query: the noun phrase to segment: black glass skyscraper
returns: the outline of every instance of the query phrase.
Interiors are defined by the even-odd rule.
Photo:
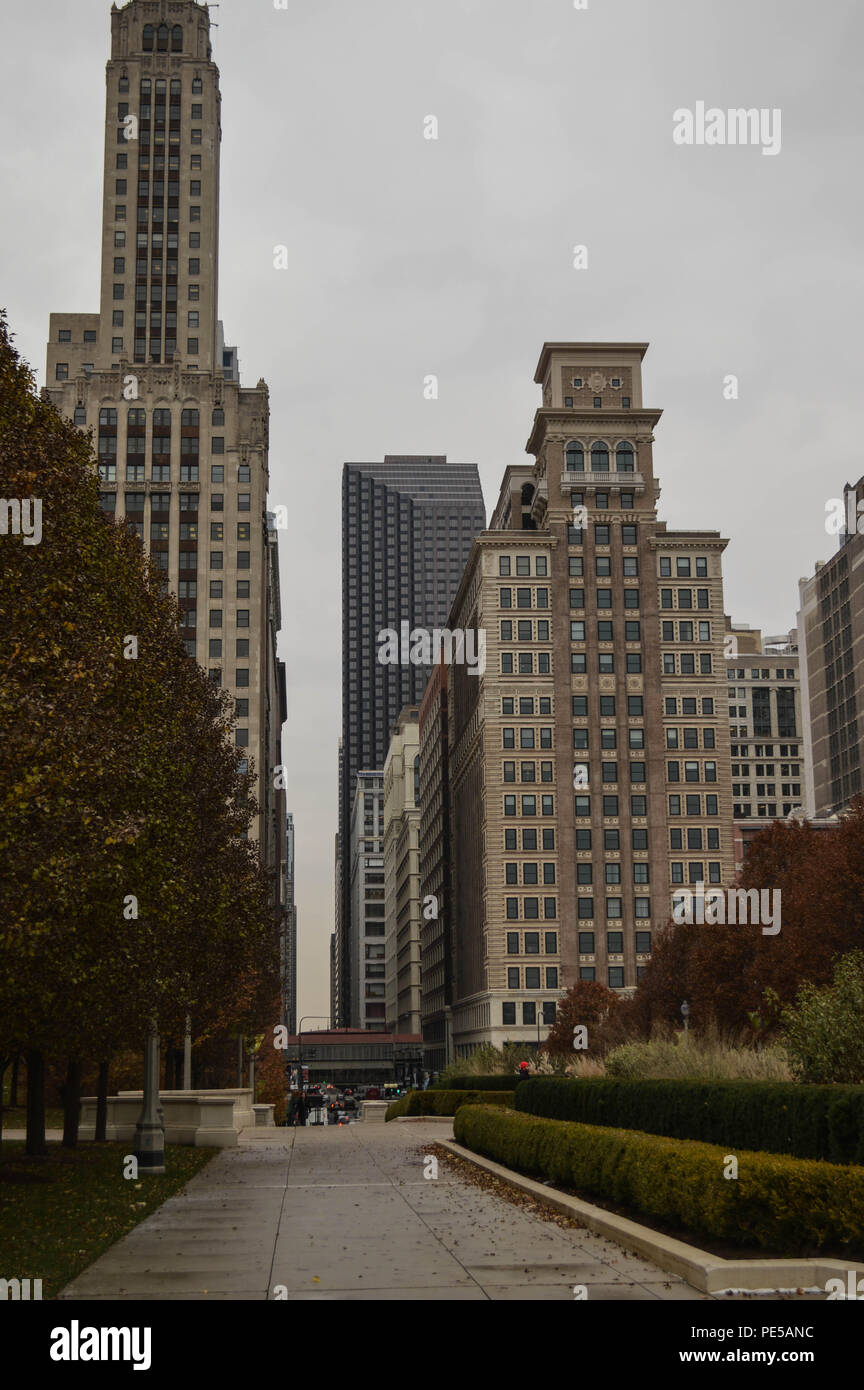
[[[359,965],[352,958],[350,821],[357,771],[384,767],[392,726],[405,705],[419,705],[429,676],[428,668],[411,664],[382,664],[378,659],[380,631],[388,628],[398,633],[404,621],[412,628],[445,628],[473,538],[485,528],[485,512],[477,464],[448,462],[445,456],[385,456],[383,463],[346,463],[343,470],[342,534],[343,630],[343,725],[339,796],[340,842],[337,893],[338,1025],[354,1025],[349,1017],[352,973]]]

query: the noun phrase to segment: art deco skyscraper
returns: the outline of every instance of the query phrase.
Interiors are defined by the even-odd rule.
[[[352,924],[351,819],[358,771],[383,769],[394,725],[403,707],[420,704],[430,671],[407,661],[388,665],[378,662],[378,633],[384,628],[444,628],[472,542],[485,526],[485,513],[477,464],[448,462],[444,456],[386,456],[383,463],[345,463],[343,474],[343,732],[340,759],[337,931],[338,1023],[362,1027],[362,1020],[351,1018],[352,970],[356,970],[363,938],[362,924]]]
[[[487,631],[487,669],[478,677],[457,663],[447,675],[454,967],[451,1044],[459,1057],[486,1043],[539,1043],[554,1020],[560,994],[580,979],[632,993],[682,889],[731,884],[734,872],[730,746],[727,710],[721,556],[727,542],[715,530],[670,530],[658,518],[652,443],[661,412],[643,404],[641,372],[645,343],[546,343],[535,373],[543,394],[527,446],[534,467],[509,468],[489,530],[475,541],[452,611],[450,627]],[[424,743],[438,734],[424,722]]]
[[[253,388],[240,387],[236,348],[226,348],[217,308],[220,117],[219,71],[211,57],[209,9],[190,0],[135,0],[111,11],[111,52],[107,67],[100,311],[51,314],[46,392],[62,412],[94,433],[103,508],[136,530],[180,601],[186,650],[236,699],[236,746],[255,761],[261,815],[254,829],[266,864],[277,870],[285,857],[285,793],[274,786],[285,703],[285,671],[275,654],[280,619],[277,532],[267,512],[269,395],[263,379]]]

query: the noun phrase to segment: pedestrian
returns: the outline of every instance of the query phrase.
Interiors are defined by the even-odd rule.
[[[295,1123],[305,1127],[308,1107],[305,1096],[302,1091],[297,1094],[296,1113],[296,1118]]]

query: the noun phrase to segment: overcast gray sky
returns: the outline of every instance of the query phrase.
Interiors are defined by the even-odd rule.
[[[340,477],[344,459],[381,459],[385,453],[438,453],[479,463],[488,513],[506,465],[521,461],[539,393],[532,376],[543,340],[644,340],[652,344],[645,362],[645,403],[664,408],[655,449],[663,518],[673,527],[717,528],[731,540],[725,556],[726,608],[735,620],[779,632],[794,624],[798,579],[836,548],[824,529],[825,501],[860,476],[862,141],[862,6],[842,0],[589,0],[585,11],[564,0],[290,0],[221,0],[212,41],[223,93],[220,309],[228,341],[239,344],[242,382],[266,378],[271,392],[271,503],[288,505],[292,523],[282,535],[282,654],[288,666],[289,718],[283,746],[296,829],[302,1014],[327,1013],[341,680]],[[0,84],[4,138],[0,149],[2,304],[42,385],[49,312],[97,310],[105,64],[110,32],[107,0],[3,0]],[[782,149],[774,158],[753,147],[679,147],[672,140],[674,110],[701,102],[721,108],[781,108]],[[738,375],[739,400],[723,400],[723,378]],[[423,378],[438,375],[439,400],[424,400]],[[588,270],[573,270],[575,244],[588,246]],[[287,246],[289,269],[273,269],[273,247]],[[422,138],[427,115],[438,117],[438,141]]]

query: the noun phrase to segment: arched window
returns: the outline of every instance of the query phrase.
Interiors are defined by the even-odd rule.
[[[157,33],[157,50],[161,52],[168,51],[169,43],[169,32],[167,24],[162,23],[159,27]]]
[[[634,473],[634,451],[631,443],[625,441],[618,444],[616,448],[616,470],[620,473]]]
[[[149,96],[151,92],[151,78],[145,78],[141,80],[140,87],[140,92],[142,96]]]
[[[565,453],[566,467],[567,471],[572,472],[584,472],[584,451],[580,442],[571,442],[567,444]]]
[[[591,452],[591,472],[609,472],[609,452],[608,445],[604,442],[596,442],[592,445]]]
[[[177,78],[170,80],[170,92],[172,96],[180,96],[182,88],[181,80]]]
[[[143,51],[148,52],[153,51],[154,43],[154,27],[150,24],[146,24],[143,30]]]
[[[533,500],[534,496],[534,486],[529,481],[522,485],[521,494],[521,502],[522,506],[529,506]]]
[[[203,83],[199,76],[193,79],[191,91],[192,89],[192,94],[201,94],[203,90]]]
[[[171,36],[171,50],[174,52],[181,52],[183,44],[183,28],[179,24],[172,27]]]

